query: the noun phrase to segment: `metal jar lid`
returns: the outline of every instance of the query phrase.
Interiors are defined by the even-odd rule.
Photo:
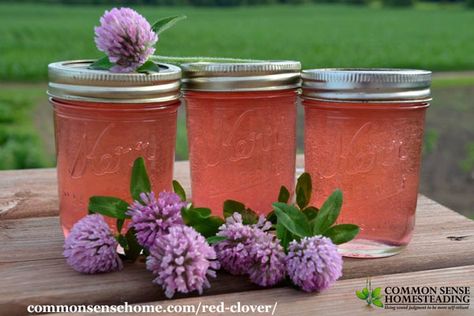
[[[303,85],[303,98],[331,101],[352,102],[425,102],[431,100],[430,86],[431,84],[431,72],[424,70],[382,69],[316,69],[304,70],[302,73]]]
[[[48,93],[49,97],[65,100],[110,103],[147,103],[166,102],[180,98],[180,85],[181,71],[179,67],[167,64],[157,64],[160,68],[159,72],[147,74],[141,73],[113,73],[109,71],[87,69],[93,60],[72,60],[53,63],[48,65],[49,78]]]
[[[182,64],[183,74],[183,78],[182,82],[183,90],[196,91],[233,92],[248,91],[263,91],[282,90],[300,88],[300,80],[301,63],[296,61],[260,61],[258,62],[226,63],[217,63],[201,62]]]

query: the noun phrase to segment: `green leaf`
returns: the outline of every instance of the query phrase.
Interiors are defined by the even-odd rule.
[[[208,208],[201,207],[195,208],[196,207],[191,207],[192,210],[199,213],[200,215],[201,216],[206,218],[211,216],[212,213],[210,209]]]
[[[159,72],[160,70],[159,66],[152,61],[148,60],[142,65],[136,69],[136,72],[141,73],[145,73],[147,74]]]
[[[314,235],[322,234],[333,225],[339,215],[342,205],[343,198],[342,193],[339,189],[336,189],[328,198],[324,203],[320,209],[316,218],[314,221],[313,230]]]
[[[302,209],[307,206],[308,202],[304,190],[300,187],[295,190],[296,194],[296,202],[298,206]]]
[[[366,300],[368,296],[367,296],[360,291],[358,290],[356,291],[356,295],[359,299],[364,300]]]
[[[131,194],[134,200],[141,201],[140,196],[141,193],[146,193],[151,192],[151,184],[146,170],[144,158],[140,157],[135,160],[133,165],[132,172],[130,187]]]
[[[204,237],[208,237],[214,235],[219,231],[219,227],[225,223],[223,219],[217,216],[210,216],[207,220],[207,222],[203,225],[197,228],[195,227],[196,230],[201,233]]]
[[[288,205],[280,202],[272,203],[275,213],[278,219],[278,223],[280,223],[286,227],[290,232],[300,237],[311,236],[311,229],[306,217],[300,210],[293,206]]]
[[[89,200],[88,210],[90,214],[95,213],[102,214],[102,215],[118,219],[125,219],[130,217],[125,214],[128,209],[129,204],[126,202],[118,198],[106,196],[92,196]]]
[[[256,224],[258,221],[259,217],[252,209],[248,208],[241,212],[242,217],[242,221],[244,225],[249,225]]]
[[[212,245],[224,240],[226,240],[226,237],[220,236],[211,236],[206,239],[209,244]]]
[[[287,203],[288,203],[290,197],[290,193],[288,189],[284,186],[281,186],[279,193],[278,200],[278,202]]]
[[[116,224],[118,233],[120,234],[121,231],[124,223],[126,221],[123,219],[117,219],[117,220]]]
[[[243,203],[233,200],[225,200],[223,206],[223,213],[225,218],[232,216],[234,212],[240,213],[245,209],[245,205]]]
[[[88,67],[89,69],[98,70],[108,70],[114,66],[114,64],[110,62],[108,56],[101,57],[103,58],[98,59],[94,62]]]
[[[288,215],[281,210],[277,208],[275,208],[275,213],[277,217],[277,227],[280,225],[284,226],[287,229],[297,235],[301,237],[305,236],[304,235],[304,231],[303,233],[298,230],[295,223],[293,221]]]
[[[378,307],[382,307],[381,308],[384,306],[382,302],[378,299],[374,299],[373,301],[372,299],[372,304]]]
[[[289,243],[293,240],[295,239],[289,230],[281,223],[277,223],[276,226],[276,233],[277,237],[280,242],[280,244],[284,249],[285,251],[285,253],[288,248]]]
[[[378,287],[374,289],[371,294],[372,296],[372,298],[376,299],[381,298],[381,289],[382,288]]]
[[[174,181],[172,183],[174,192],[180,197],[182,201],[186,201],[186,194],[184,189],[180,183],[176,180],[172,180]]]
[[[318,211],[319,211],[316,207],[310,206],[308,207],[306,207],[303,211],[304,214],[310,222],[317,217]]]
[[[136,238],[136,233],[134,229],[130,228],[127,232],[125,236],[128,245],[127,249],[123,249],[125,250],[125,255],[127,260],[129,260],[133,262],[137,259],[141,252],[143,248],[140,246]]]
[[[274,211],[272,211],[266,216],[266,220],[271,222],[272,224],[276,224],[277,222],[277,218]]]
[[[161,19],[155,22],[152,26],[152,30],[158,35],[164,31],[170,28],[175,25],[175,24],[181,20],[186,19],[186,16],[182,15],[180,16],[172,16],[164,18]]]
[[[295,190],[296,194],[296,199],[297,205],[301,208],[299,209],[303,209],[308,205],[311,198],[312,184],[311,178],[310,174],[305,172],[298,178],[296,188]]]
[[[121,247],[125,250],[127,247],[128,249],[127,241],[127,237],[126,239],[124,235],[119,235],[115,236],[115,239],[117,239],[117,241]]]
[[[245,208],[245,206],[243,203],[233,200],[227,200],[224,202],[223,209],[224,217],[226,218],[232,216],[235,212],[239,213],[242,217],[243,224],[246,225],[254,224],[258,222],[258,216],[254,211],[249,208]]]
[[[355,238],[357,234],[358,234],[360,230],[358,226],[353,224],[339,224],[341,225],[336,225],[331,227],[327,230],[325,231],[323,235],[330,238],[334,244],[338,245],[341,244],[345,243]]]
[[[181,212],[183,219],[185,224],[194,228],[205,237],[210,237],[216,235],[220,226],[224,224],[224,220],[219,217],[215,216],[210,216],[212,210],[205,208],[183,208]]]

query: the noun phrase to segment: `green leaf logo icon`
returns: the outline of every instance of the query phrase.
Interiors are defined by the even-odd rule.
[[[360,299],[364,301],[366,301],[367,305],[372,306],[372,305],[378,307],[383,308],[384,306],[383,302],[382,301],[383,296],[382,293],[382,288],[378,287],[374,289],[372,289],[371,281],[370,278],[367,278],[366,283],[366,287],[365,287],[361,290],[356,290],[356,296]]]

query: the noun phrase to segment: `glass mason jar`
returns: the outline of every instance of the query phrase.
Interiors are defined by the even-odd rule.
[[[295,169],[296,104],[297,90],[300,85],[300,63],[291,61],[274,61],[272,62],[240,63],[192,63],[183,65],[183,88],[187,114],[187,123],[192,190],[192,199],[195,205],[210,208],[215,215],[222,216],[223,202],[228,199],[238,200],[259,214],[268,214],[272,208],[271,204],[277,200],[280,186],[285,184],[290,190],[294,187]]]
[[[119,197],[131,203],[130,186],[131,169],[135,159],[139,157],[144,158],[153,187],[157,192],[171,189],[175,148],[177,111],[179,105],[181,69],[175,66],[160,64],[160,72],[149,74],[128,73],[126,74],[87,69],[92,61],[68,61],[49,64],[49,81],[48,93],[54,112],[60,216],[60,223],[66,236],[74,223],[87,214],[89,198],[94,195]],[[109,224],[115,228],[115,221],[110,220]]]
[[[415,223],[415,209],[416,209],[425,113],[431,99],[430,94],[431,72],[419,70],[369,69],[317,69],[303,71],[303,103],[305,111],[305,170],[311,174],[313,179],[313,205],[320,206],[336,187],[342,190],[344,197],[343,207],[337,223],[355,223],[362,229],[356,239],[339,247],[343,255],[353,257],[381,257],[393,255],[400,252],[410,241]]]

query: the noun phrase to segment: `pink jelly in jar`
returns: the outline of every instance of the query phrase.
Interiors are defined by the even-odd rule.
[[[55,132],[56,140],[60,220],[63,231],[66,237],[74,223],[87,214],[89,198],[94,195],[119,197],[131,203],[130,186],[131,169],[135,158],[144,157],[153,188],[157,192],[171,189],[175,148],[177,109],[180,104],[179,93],[181,72],[178,67],[162,64],[159,72],[151,74],[121,74],[89,69],[90,61],[68,61],[49,64],[49,85],[48,92],[54,111]],[[115,228],[115,220],[109,220],[110,225]]]
[[[397,254],[409,243],[414,229],[425,115],[430,99],[431,72],[418,70],[368,69],[316,69],[303,71],[303,103],[305,110],[305,170],[310,173],[313,179],[313,205],[320,206],[336,187],[342,190],[344,198],[342,211],[337,223],[355,223],[362,229],[356,239],[339,247],[343,255],[353,257],[382,257]]]
[[[295,174],[296,98],[300,80],[300,62],[276,61],[274,62],[240,63],[221,64],[217,63],[196,63],[183,65],[183,88],[186,105],[192,187],[192,200],[196,206],[209,207],[215,215],[222,216],[223,202],[229,199],[240,201],[259,214],[268,214],[272,209],[272,203],[277,200],[280,186],[284,185],[291,190],[294,186]]]

